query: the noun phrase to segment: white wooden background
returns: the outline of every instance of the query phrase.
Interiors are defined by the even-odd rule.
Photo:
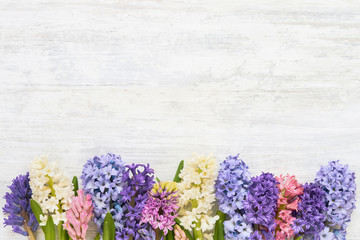
[[[186,0],[170,1],[130,0],[107,1],[89,0],[84,1],[70,0],[49,1],[39,0],[0,0],[0,196],[4,194],[13,177],[28,170],[29,163],[35,156],[46,154],[51,159],[60,161],[68,176],[79,175],[86,160],[95,155],[110,152],[121,154],[126,162],[149,162],[156,170],[156,175],[162,179],[171,179],[179,160],[189,158],[192,153],[213,154],[220,161],[230,154],[239,153],[250,167],[252,174],[256,175],[264,171],[296,174],[300,182],[312,181],[319,167],[331,160],[340,159],[356,171],[358,187],[360,176],[360,3],[356,0],[297,0],[293,1],[257,0],[212,1]],[[360,210],[355,210],[348,231],[348,239],[360,239]],[[12,233],[10,228],[0,228],[0,239],[25,239]],[[93,227],[88,236],[95,236]]]

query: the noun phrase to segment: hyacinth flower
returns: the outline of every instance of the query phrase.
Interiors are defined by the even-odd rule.
[[[14,232],[26,236],[31,240],[36,240],[34,233],[38,227],[38,223],[35,217],[30,205],[30,200],[32,196],[32,192],[29,183],[29,172],[24,175],[20,175],[13,179],[12,184],[7,187],[11,190],[5,194],[4,198],[6,202],[3,208],[3,213],[8,216],[4,218],[4,222],[5,226],[11,226]]]
[[[180,226],[176,224],[174,227],[174,239],[177,240],[189,240],[186,235],[184,231],[182,230]]]
[[[213,215],[212,208],[216,200],[215,198],[214,187],[218,172],[217,169],[216,159],[209,156],[194,156],[191,160],[185,161],[184,166],[179,176],[182,180],[179,185],[180,192],[179,207],[180,205],[179,218],[181,224],[186,230],[190,231],[192,230],[195,239],[203,239],[203,235],[207,239],[211,239],[213,234],[214,223],[219,219],[219,215]]]
[[[319,234],[324,228],[325,215],[324,214],[327,209],[325,205],[325,193],[319,184],[313,183],[307,183],[303,185],[303,194],[299,196],[300,200],[298,204],[298,208],[294,215],[296,218],[293,223],[292,227],[295,235],[295,239],[308,239],[314,238],[315,240],[319,240],[320,238]]]
[[[77,193],[78,196],[74,196],[70,205],[70,209],[66,211],[66,215],[67,219],[63,226],[68,232],[70,237],[73,239],[81,240],[85,240],[88,227],[88,222],[91,220],[93,207],[92,204],[91,197],[88,193],[85,198],[83,190],[78,190]]]
[[[64,221],[66,221],[66,216],[65,211],[70,208],[70,202],[73,195],[73,187],[72,183],[62,172],[58,167],[58,162],[49,162],[47,157],[40,157],[32,161],[30,167],[30,185],[33,194],[31,204],[32,209],[39,222],[39,225],[47,228],[42,228],[45,234],[45,237],[49,239],[54,239],[55,235],[48,236],[48,235],[45,229],[51,229],[53,225],[57,225],[59,238],[60,240],[68,238],[67,232],[62,227]]]
[[[150,168],[149,164],[146,165],[142,164],[132,164],[126,166],[126,170],[123,175],[123,181],[125,185],[121,193],[120,193],[124,202],[124,226],[121,231],[116,232],[116,240],[129,239],[140,240],[145,239],[149,239],[149,237],[152,233],[152,231],[148,229],[148,224],[141,221],[142,212],[148,198],[148,192],[151,190],[154,183],[154,170]]]
[[[252,225],[246,221],[243,201],[246,199],[250,183],[250,174],[248,170],[248,166],[240,159],[239,154],[235,156],[229,156],[221,163],[218,177],[215,186],[216,192],[216,196],[219,205],[219,209],[229,217],[224,223],[225,239],[232,240],[242,239],[246,240],[249,239],[252,232]]]
[[[174,228],[171,227],[175,224],[175,219],[178,215],[177,211],[179,207],[178,202],[179,197],[178,192],[177,183],[173,182],[160,182],[155,184],[150,192],[146,203],[142,211],[141,222],[149,223],[155,231],[156,235],[156,240],[160,240],[162,234],[161,231],[163,232],[163,235],[165,235]]]
[[[98,228],[98,232],[103,233],[103,224],[107,213],[110,212],[114,221],[115,227],[119,232],[123,227],[123,202],[120,194],[123,189],[123,175],[125,171],[125,164],[119,155],[109,153],[105,155],[96,156],[88,160],[84,166],[81,177],[83,189],[85,194],[90,194],[93,206],[94,220]]]
[[[296,180],[294,175],[289,175],[284,177],[281,175],[275,179],[279,182],[278,186],[279,192],[279,197],[277,203],[277,211],[275,223],[277,224],[275,231],[276,237],[277,240],[288,239],[294,236],[294,231],[292,225],[295,219],[292,214],[298,209],[299,197],[303,192],[303,187]]]
[[[277,207],[277,203],[279,196],[279,190],[277,186],[279,183],[276,179],[273,174],[269,173],[262,173],[260,176],[252,177],[248,192],[247,198],[243,201],[246,219],[249,223],[253,224],[254,230],[250,237],[251,240],[260,239],[264,239],[266,240],[275,238],[275,219]]]
[[[331,161],[328,165],[322,166],[318,173],[317,173],[315,181],[320,184],[325,193],[325,199],[327,210],[325,214],[326,218],[326,224],[327,226],[320,235],[321,239],[325,239],[322,236],[324,235],[328,237],[334,234],[334,239],[345,239],[347,226],[350,221],[351,215],[355,207],[356,198],[355,197],[356,186],[355,179],[355,173],[349,170],[347,165],[340,164],[339,161]]]

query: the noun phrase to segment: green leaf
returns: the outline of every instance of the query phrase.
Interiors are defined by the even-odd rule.
[[[174,232],[172,231],[168,231],[168,232],[166,236],[166,240],[174,240]]]
[[[46,231],[44,232],[45,234],[45,240],[54,240],[56,239],[55,230],[55,226],[53,220],[51,216],[49,216],[47,220],[46,227],[45,225]]]
[[[103,229],[103,240],[110,240],[110,236],[109,223],[107,219],[104,220]]]
[[[174,219],[175,221],[185,233],[188,239],[190,240],[194,240],[194,238],[190,232],[181,225],[181,221],[177,218]]]
[[[161,182],[159,178],[157,176],[156,178],[157,182]]]
[[[37,202],[35,200],[31,199],[30,201],[30,205],[33,212],[39,224],[41,222],[40,219],[40,215],[43,215],[43,212],[41,208]],[[45,226],[41,226],[42,229],[45,234],[46,229]]]
[[[69,240],[69,236],[66,229],[63,228],[63,224],[64,222],[62,221],[61,220],[57,226],[59,239],[60,240]]]
[[[78,179],[75,175],[72,180],[73,185],[73,189],[75,196],[78,196],[77,192],[79,188],[78,185]]]
[[[218,222],[216,222],[215,225],[214,233],[213,238],[213,240],[218,240],[218,236],[219,228]]]
[[[98,232],[96,236],[94,239],[95,240],[100,240],[100,234]]]
[[[224,226],[223,224],[226,218],[226,214],[225,214],[219,210],[218,209],[217,214],[219,217],[215,224],[215,228],[214,239],[217,240],[225,240],[224,235]]]
[[[184,160],[182,160],[179,164],[175,175],[173,181],[178,183],[181,181],[181,177],[180,179],[179,175],[184,166]]]
[[[113,218],[110,212],[108,212],[105,217],[104,221],[103,238],[105,240],[114,240],[115,238],[115,226]]]

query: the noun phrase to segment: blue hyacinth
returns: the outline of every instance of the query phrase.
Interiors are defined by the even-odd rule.
[[[327,166],[322,166],[316,177],[315,181],[320,184],[325,192],[327,210],[325,214],[326,216],[326,222],[329,228],[325,228],[326,236],[334,235],[335,239],[341,240],[345,239],[347,226],[350,221],[351,215],[355,207],[355,193],[356,189],[355,178],[355,173],[349,170],[347,165],[340,164],[339,161],[331,161]],[[324,231],[320,236],[324,235]]]
[[[252,229],[251,225],[246,220],[244,216],[244,209],[243,202],[246,198],[250,182],[250,174],[248,170],[248,166],[237,155],[227,157],[220,165],[219,174],[215,186],[216,192],[216,196],[219,205],[219,209],[230,217],[230,219],[224,222],[225,238],[230,240],[241,239],[249,239]]]
[[[107,211],[112,214],[115,224],[116,229],[119,231],[123,228],[122,217],[123,219],[123,203],[121,193],[124,187],[123,181],[122,181],[125,170],[125,165],[120,156],[110,153],[98,157],[96,156],[86,162],[83,169],[81,178],[83,187],[85,193],[90,195],[92,199],[94,210],[94,220],[98,227],[98,231],[102,233],[102,227]]]

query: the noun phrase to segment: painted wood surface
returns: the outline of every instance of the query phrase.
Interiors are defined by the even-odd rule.
[[[79,1],[1,0],[0,8],[0,195],[3,196],[13,177],[28,170],[30,160],[45,153],[51,160],[59,160],[68,176],[79,175],[86,160],[95,155],[110,152],[119,153],[126,162],[149,162],[156,170],[156,176],[164,180],[171,179],[179,160],[190,158],[192,153],[212,154],[221,162],[227,155],[240,153],[254,175],[265,171],[296,174],[301,182],[312,181],[320,166],[331,160],[340,159],[352,168],[360,178],[360,2],[355,0],[299,1],[250,0],[246,1],[181,0],[175,1]],[[348,231],[348,239],[360,239],[360,211],[355,210]],[[25,239],[11,233],[10,229],[0,228],[0,239]],[[89,230],[89,240],[94,236],[95,228]]]

